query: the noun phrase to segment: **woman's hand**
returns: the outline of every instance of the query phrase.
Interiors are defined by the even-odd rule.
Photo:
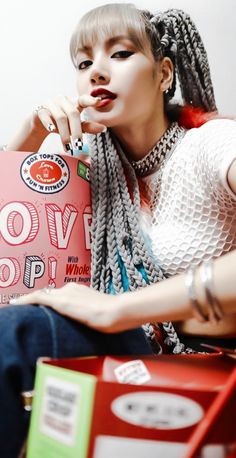
[[[48,101],[45,105],[39,107],[34,114],[34,122],[36,126],[40,122],[48,132],[55,132],[59,134],[65,151],[69,152],[74,149],[78,149],[78,145],[82,140],[82,133],[84,132],[94,134],[101,132],[106,128],[105,126],[92,121],[81,121],[81,113],[86,108],[95,106],[102,99],[99,97],[93,97],[89,95],[81,95],[76,102],[65,96],[58,96],[53,99]]]
[[[89,95],[82,95],[75,101],[65,96],[58,96],[50,100],[33,111],[31,115],[26,120],[20,130],[11,141],[9,141],[6,149],[9,151],[37,151],[46,137],[51,133],[59,133],[65,151],[72,154],[73,150],[80,149],[82,142],[82,132],[87,133],[96,134],[105,130],[105,126],[92,121],[81,121],[81,112],[88,107],[95,107],[100,101],[100,97],[93,97]]]
[[[61,288],[50,289],[46,288],[38,290],[10,301],[10,304],[14,305],[21,304],[38,304],[51,307],[56,311],[61,314],[97,330],[105,333],[118,332],[123,330],[119,323],[120,308],[117,300],[119,296],[108,295],[94,290],[86,286],[73,283],[69,283]]]

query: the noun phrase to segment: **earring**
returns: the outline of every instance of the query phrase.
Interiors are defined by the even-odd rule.
[[[168,95],[170,92],[172,88],[172,84],[165,90],[165,94]]]
[[[170,95],[170,94],[172,87],[172,82],[171,82],[169,87],[165,90],[165,95]]]

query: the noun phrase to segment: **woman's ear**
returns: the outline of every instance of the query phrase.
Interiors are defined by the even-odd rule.
[[[174,68],[173,64],[170,58],[168,57],[164,57],[160,62],[160,70],[162,78],[161,77],[160,88],[162,92],[164,92],[172,87],[173,77]]]

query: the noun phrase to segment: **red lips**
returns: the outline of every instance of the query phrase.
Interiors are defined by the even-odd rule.
[[[101,97],[105,99],[109,98],[110,99],[114,99],[118,96],[112,92],[104,88],[98,88],[94,90],[93,90],[90,95],[94,97]]]

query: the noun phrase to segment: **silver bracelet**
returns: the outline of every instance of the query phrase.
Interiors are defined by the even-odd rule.
[[[213,270],[213,264],[212,260],[208,260],[203,262],[201,268],[201,277],[205,292],[205,294],[209,311],[209,320],[213,323],[218,323],[223,318],[224,314],[221,306],[219,301],[215,295],[214,291]]]
[[[205,315],[202,310],[198,300],[197,297],[195,289],[195,277],[196,267],[191,267],[186,271],[185,278],[185,285],[186,283],[188,297],[192,307],[194,313],[194,317],[200,322],[204,322],[208,321],[208,316]]]

